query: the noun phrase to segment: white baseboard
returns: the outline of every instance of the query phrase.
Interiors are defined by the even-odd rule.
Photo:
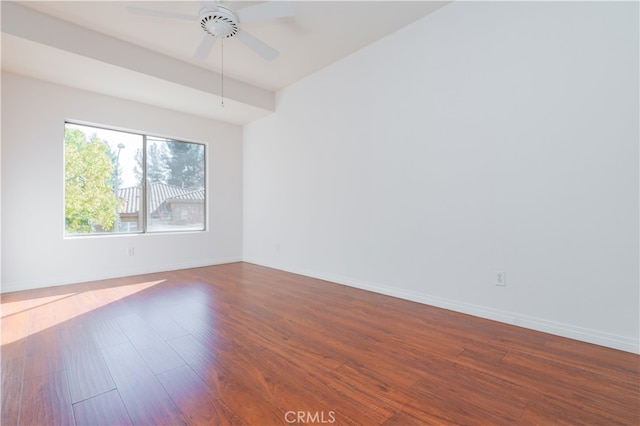
[[[255,258],[245,257],[244,261],[339,284],[387,295],[479,317],[568,338],[633,353],[640,354],[640,339],[635,339],[558,322],[482,306],[429,295],[422,294],[400,289],[386,287],[363,281],[316,272],[288,265],[281,265]]]
[[[110,279],[123,277],[178,270],[238,262],[242,261],[242,257],[238,256],[191,262],[186,262],[171,264],[165,264],[160,267],[138,267],[119,269],[116,271],[101,271],[97,273],[89,275],[76,275],[72,274],[61,276],[53,277],[44,281],[3,283],[0,287],[0,293],[5,293],[64,285],[68,284]]]

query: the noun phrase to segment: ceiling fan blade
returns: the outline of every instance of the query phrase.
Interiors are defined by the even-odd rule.
[[[194,53],[193,58],[200,60],[206,60],[210,54],[211,51],[215,43],[216,38],[213,37],[207,34],[205,35],[200,44]]]
[[[294,8],[293,1],[268,1],[252,6],[238,10],[235,12],[240,22],[251,22],[286,17],[294,15]]]
[[[201,2],[203,6],[209,9],[216,10],[218,9],[217,2],[215,1],[203,1]]]
[[[130,13],[138,15],[158,17],[183,20],[196,21],[199,17],[196,15],[191,15],[179,13],[165,11],[150,9],[143,8],[132,6],[128,6],[127,8]]]
[[[279,54],[279,52],[247,32],[243,30],[239,30],[237,34],[233,37],[238,39],[248,47],[260,55],[266,60],[270,61],[276,58]]]

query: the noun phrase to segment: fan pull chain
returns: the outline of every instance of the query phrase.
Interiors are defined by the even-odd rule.
[[[224,108],[224,52],[224,37],[222,37],[221,40],[221,107]]]

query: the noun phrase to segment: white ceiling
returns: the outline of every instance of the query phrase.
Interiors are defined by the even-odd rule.
[[[135,15],[126,10],[131,5],[170,12],[197,15],[203,3],[190,1],[154,1],[136,2],[114,1],[34,1],[12,2],[2,1],[2,69],[58,83],[242,125],[274,111],[274,92],[293,83],[318,70],[442,7],[446,2],[422,1],[294,1],[295,16],[260,22],[240,24],[242,28],[278,50],[280,55],[269,63],[235,39],[227,39],[224,44],[224,84],[225,108],[220,107],[221,46],[218,41],[207,61],[194,60],[192,55],[205,34],[197,22]],[[222,3],[235,10],[250,6],[260,2],[231,1]]]

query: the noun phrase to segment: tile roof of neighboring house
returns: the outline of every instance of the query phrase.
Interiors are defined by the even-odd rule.
[[[204,189],[200,189],[193,191],[184,193],[167,199],[167,201],[182,200],[204,200],[205,196],[205,192]]]
[[[158,182],[148,184],[147,188],[149,203],[149,209],[152,214],[166,201],[181,200],[204,200],[205,193],[204,189],[196,190],[183,188]],[[121,205],[120,214],[137,214],[139,210],[140,196],[140,186],[119,189],[119,197],[123,204]]]
[[[120,214],[137,214],[139,210],[140,200],[140,186],[134,187],[120,188],[118,191],[119,195],[119,199],[122,203],[119,209]]]

